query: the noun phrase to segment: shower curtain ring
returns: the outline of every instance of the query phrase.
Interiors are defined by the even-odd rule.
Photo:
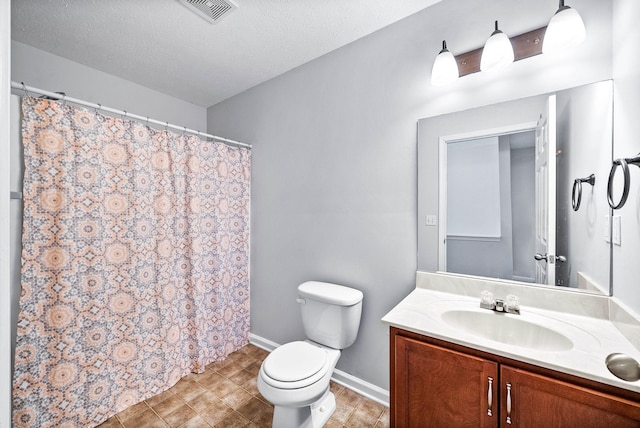
[[[25,82],[21,82],[22,88],[25,94],[28,98],[31,98],[31,96],[28,91],[25,84],[23,83]]]
[[[64,93],[63,92],[62,97],[63,106],[66,106],[66,93]]]
[[[149,118],[147,115],[146,120],[146,125],[148,128],[149,124]]]
[[[96,115],[98,114],[98,110],[102,109],[102,105],[99,103],[98,102],[97,107],[94,108],[94,114]]]
[[[169,125],[168,121],[166,122],[165,123],[165,131],[168,131],[168,125]]]
[[[123,113],[121,119],[122,120],[124,120],[127,116],[127,111],[123,111]]]
[[[183,126],[184,130],[183,128],[183,137],[185,135],[187,130],[186,126]]]

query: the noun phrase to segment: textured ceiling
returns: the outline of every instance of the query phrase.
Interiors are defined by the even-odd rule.
[[[364,36],[440,1],[436,0],[237,0],[238,8],[215,25],[208,23],[175,0],[12,0],[12,39],[52,53],[204,107],[208,107]]]

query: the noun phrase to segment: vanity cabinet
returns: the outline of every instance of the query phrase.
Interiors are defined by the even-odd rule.
[[[565,374],[413,333],[391,327],[391,426],[396,428],[409,427],[580,427],[640,427],[640,394]]]

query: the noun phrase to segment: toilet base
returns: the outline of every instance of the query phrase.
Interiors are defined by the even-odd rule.
[[[301,407],[295,407],[275,406],[272,427],[275,428],[320,428],[324,426],[336,409],[336,403],[334,394],[328,389],[319,400],[307,406]]]

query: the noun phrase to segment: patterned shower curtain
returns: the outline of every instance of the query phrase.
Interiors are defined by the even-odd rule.
[[[58,102],[25,97],[22,106],[24,116],[22,130],[25,163],[22,285],[13,389],[14,412],[13,421],[17,427],[92,427],[125,408],[168,389],[187,373],[203,371],[205,365],[221,359],[249,342],[249,272],[250,150],[153,129],[143,124],[104,115]]]

